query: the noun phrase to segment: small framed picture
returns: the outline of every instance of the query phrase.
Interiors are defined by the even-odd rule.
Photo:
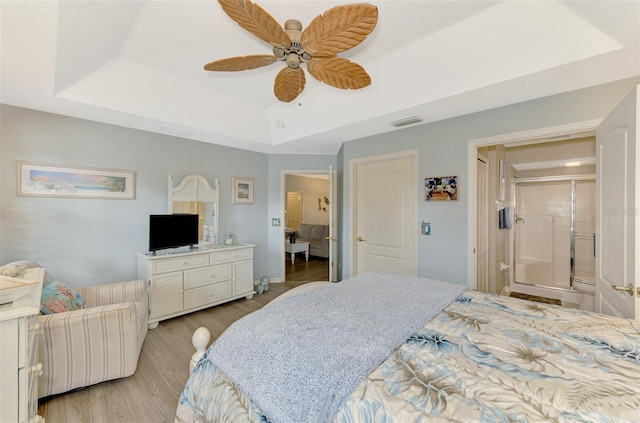
[[[253,204],[254,200],[253,201],[254,193],[253,194],[254,187],[254,178],[232,177],[232,191],[233,193],[232,204]]]
[[[445,176],[443,177],[433,177],[425,178],[425,201],[437,201],[458,200],[458,185],[457,176]]]

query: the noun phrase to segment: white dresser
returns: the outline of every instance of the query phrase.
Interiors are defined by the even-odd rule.
[[[0,349],[0,372],[2,383],[2,393],[0,397],[0,422],[13,422],[28,423],[43,422],[42,418],[37,415],[38,403],[38,377],[42,372],[42,366],[37,360],[37,337],[40,331],[37,319],[45,270],[41,268],[32,268],[20,279],[5,277],[0,277],[0,338],[2,342]]]
[[[149,255],[138,252],[138,278],[149,281],[149,305],[150,309],[149,324],[150,329],[157,327],[159,321],[185,314],[243,297],[251,299],[254,293],[253,251],[256,245],[248,244],[237,244],[229,246],[214,246],[202,247],[198,250],[186,253]]]

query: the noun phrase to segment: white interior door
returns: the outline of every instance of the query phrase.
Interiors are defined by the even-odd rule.
[[[415,255],[417,244],[417,167],[413,154],[394,157],[373,158],[356,164],[354,189],[355,194],[354,233],[354,250],[355,262],[354,275],[369,271],[380,271],[403,274],[417,275],[417,266]]]
[[[335,188],[335,171],[331,165],[329,171],[329,192],[330,196],[329,215],[329,281],[333,282],[337,281],[337,273],[335,257],[337,246],[337,240],[336,236],[337,232],[335,227],[336,223],[335,221],[336,213],[337,196]]]
[[[488,170],[487,159],[479,155],[477,161],[477,219],[476,227],[477,231],[476,236],[476,287],[479,291],[488,292],[488,252],[487,250],[488,240]]]
[[[640,320],[640,234],[640,174],[637,169],[640,151],[637,147],[639,114],[640,110],[638,106],[640,85],[622,101],[600,125],[597,130],[597,141],[596,235],[597,242],[596,271],[596,310],[602,313]]]

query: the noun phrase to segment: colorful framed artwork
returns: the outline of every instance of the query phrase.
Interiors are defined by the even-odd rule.
[[[457,176],[445,176],[443,177],[435,177],[425,178],[425,201],[440,201],[457,200],[459,187],[458,185]]]
[[[54,165],[17,161],[17,196],[55,197],[114,199],[135,199],[135,172],[131,171],[70,166]]]
[[[232,204],[253,204],[253,186],[254,182],[253,178],[232,177],[233,195]]]

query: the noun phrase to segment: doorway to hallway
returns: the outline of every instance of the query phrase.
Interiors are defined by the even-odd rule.
[[[331,177],[332,169],[328,171],[283,171],[283,192],[285,200],[283,213],[284,229],[282,263],[282,268],[285,281],[303,282],[308,281],[327,281],[331,279],[330,267],[332,252],[330,247],[333,210],[335,203]],[[305,241],[307,245],[311,242],[311,246],[306,253],[299,249],[293,249],[301,252],[296,253],[295,260],[291,259],[291,249],[286,248],[290,236],[297,241]]]

